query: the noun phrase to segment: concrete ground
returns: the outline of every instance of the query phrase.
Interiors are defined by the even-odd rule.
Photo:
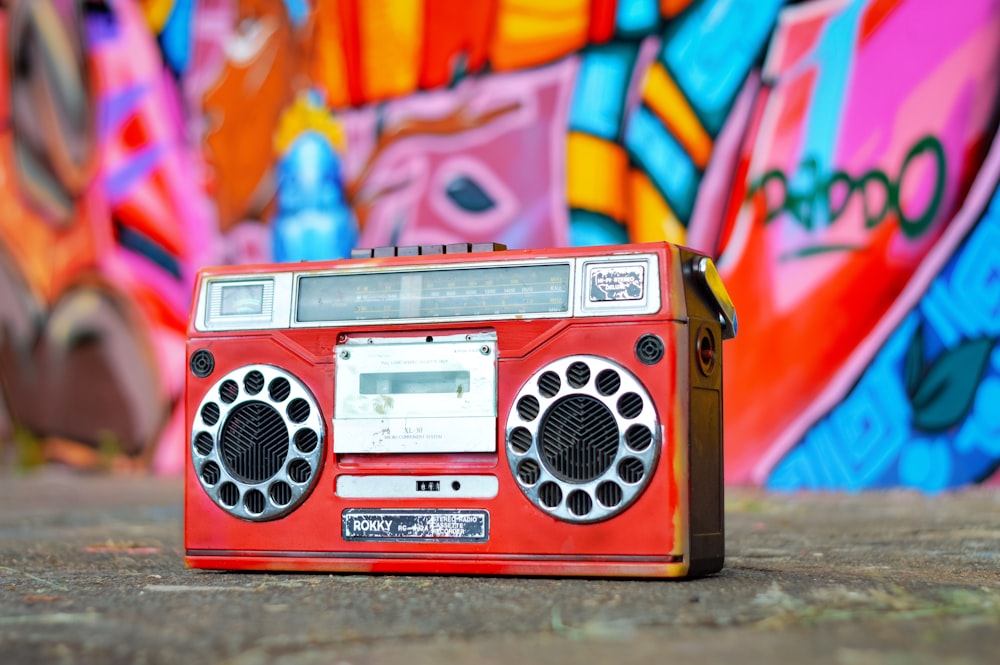
[[[1000,490],[993,488],[929,497],[907,492],[890,493],[783,495],[731,488],[727,491],[727,565],[719,575],[696,581],[660,581],[233,573],[186,570],[182,558],[182,487],[178,479],[86,476],[51,471],[29,476],[0,476],[0,663],[229,663],[235,665],[510,663],[826,663],[864,665],[877,663],[956,664],[1000,662]]]

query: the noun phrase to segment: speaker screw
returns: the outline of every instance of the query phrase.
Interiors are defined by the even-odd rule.
[[[341,359],[345,360],[350,358],[350,351],[346,350],[342,350],[339,355]]]
[[[487,345],[483,345],[480,350],[483,355],[490,355],[491,350],[489,346]]]

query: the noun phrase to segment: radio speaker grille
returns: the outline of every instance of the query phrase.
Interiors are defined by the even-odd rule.
[[[651,480],[660,449],[659,425],[653,400],[639,380],[625,368],[605,358],[589,356],[576,356],[561,359],[539,369],[525,384],[516,396],[507,420],[506,435],[507,457],[511,471],[520,488],[533,504],[557,518],[571,522],[588,523],[610,518],[624,510],[635,501]]]
[[[236,478],[246,483],[259,483],[275,475],[281,468],[288,454],[288,429],[285,425],[280,414],[271,405],[260,402],[247,402],[232,410],[221,432],[220,447],[225,466]]]
[[[549,467],[558,478],[573,483],[589,482],[601,476],[611,466],[618,452],[620,436],[615,418],[609,409],[597,399],[586,395],[564,397],[551,407],[539,429],[538,436],[543,456]]]
[[[323,419],[315,399],[305,385],[292,375],[278,368],[264,365],[252,365],[230,372],[208,390],[192,421],[191,444],[191,460],[204,490],[221,509],[244,520],[255,521],[271,520],[289,513],[308,495],[316,481],[323,454]]]

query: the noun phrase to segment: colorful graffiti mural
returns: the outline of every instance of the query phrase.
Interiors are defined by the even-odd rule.
[[[951,8],[932,0],[216,0],[7,0],[0,4],[1,68],[0,276],[0,435],[40,441],[49,458],[91,465],[106,448],[142,467],[168,473],[180,468],[181,347],[193,271],[203,263],[307,260],[345,256],[353,246],[495,240],[513,247],[585,245],[666,239],[713,253],[740,311],[741,334],[726,351],[726,480],[785,489],[908,486],[934,491],[997,478],[1000,395],[997,127],[1000,116],[1000,3],[972,0]]]
[[[720,248],[720,269],[731,285],[746,333],[730,350],[727,472],[733,480],[763,482],[775,487],[867,487],[903,484],[934,490],[981,480],[996,468],[997,457],[967,454],[957,443],[981,380],[991,346],[988,327],[976,324],[990,306],[990,255],[970,236],[971,261],[981,262],[964,282],[966,309],[954,307],[924,324],[905,362],[888,350],[913,337],[914,319],[900,320],[904,308],[914,306],[934,270],[945,269],[941,258],[960,250],[957,240],[981,218],[990,198],[981,187],[996,187],[997,176],[984,158],[995,140],[1000,58],[1000,6],[989,0],[967,3],[957,15],[934,3],[912,0],[908,2],[811,2],[783,10],[761,73],[766,85],[757,99],[741,158],[743,165],[731,201],[738,208]],[[937,331],[951,326],[967,335]]]
[[[178,436],[183,427],[174,405],[183,387],[183,375],[175,360],[183,353],[185,314],[195,267],[212,256],[202,250],[212,230],[208,202],[191,173],[192,154],[182,134],[182,110],[164,74],[161,57],[138,10],[132,3],[6,2],[0,13],[0,29],[5,41],[0,64],[3,124],[0,164],[0,253],[2,305],[0,343],[0,366],[7,441],[24,432],[43,439],[47,456],[87,466],[111,457],[142,467],[158,464],[157,454],[175,455],[156,443]]]

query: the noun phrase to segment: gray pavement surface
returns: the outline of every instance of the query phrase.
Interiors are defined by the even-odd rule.
[[[182,562],[182,484],[171,478],[85,476],[50,470],[27,476],[0,475],[0,663],[201,663],[305,665],[471,663],[828,663],[858,665],[880,663],[955,664],[1000,662],[1000,489],[981,488],[931,497],[909,492],[786,495],[732,487],[727,490],[727,566],[720,574],[702,580],[677,581],[234,573],[187,570]]]

